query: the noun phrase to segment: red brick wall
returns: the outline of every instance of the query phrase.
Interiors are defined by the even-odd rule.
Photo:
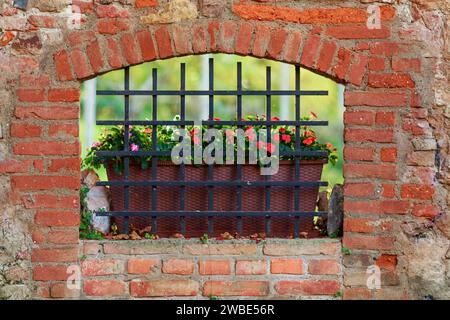
[[[25,273],[24,282],[31,291],[30,296],[64,297],[64,267],[80,263],[80,244],[76,233],[79,220],[79,166],[80,148],[78,138],[80,83],[97,75],[130,65],[182,55],[218,52],[263,57],[301,65],[346,85],[345,100],[345,230],[343,245],[354,253],[344,261],[344,298],[402,298],[408,295],[408,279],[398,276],[406,264],[399,238],[402,222],[431,220],[446,209],[445,190],[436,179],[436,149],[434,133],[427,120],[430,103],[431,87],[427,79],[436,67],[436,60],[424,58],[422,42],[417,40],[418,31],[404,23],[405,19],[397,5],[381,4],[382,29],[367,30],[367,1],[354,1],[352,6],[322,5],[314,1],[236,1],[231,5],[227,2],[208,0],[172,11],[165,7],[167,1],[111,1],[106,6],[91,0],[74,0],[72,9],[82,14],[78,28],[69,28],[64,8],[49,9],[36,0],[38,10],[20,11],[5,3],[1,9],[1,52],[0,82],[5,89],[1,91],[2,153],[0,172],[8,200],[3,204],[16,227],[12,232],[23,237],[24,248],[12,247],[11,253],[24,252],[19,268]],[[109,284],[95,277],[84,284],[84,295],[95,293],[126,295],[151,291],[147,285],[126,284],[121,280],[126,273],[123,263],[132,257],[119,258],[120,276],[108,276]],[[374,263],[379,264],[385,274],[382,290],[368,291],[365,285],[364,268]],[[157,272],[180,268],[199,277],[202,257],[190,258],[186,265],[175,262],[160,265],[162,257],[157,257]],[[222,290],[247,290],[267,293],[267,282],[274,283],[265,264],[262,282],[242,287],[238,284],[224,286]],[[236,279],[234,272],[250,268],[246,262],[235,262],[238,258],[224,256],[233,273],[225,279]],[[303,284],[280,283],[277,292],[283,294],[302,289]],[[175,286],[188,293],[201,294],[195,281]],[[308,270],[336,269],[325,262],[308,261]],[[205,284],[203,291],[217,293]],[[316,290],[314,285],[307,284],[308,290]],[[271,259],[260,254],[257,259]]]

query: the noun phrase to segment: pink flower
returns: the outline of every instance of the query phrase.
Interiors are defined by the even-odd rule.
[[[200,142],[200,138],[196,136],[193,136],[193,140],[194,144],[198,145]]]
[[[134,152],[135,152],[139,151],[139,147],[138,145],[133,143],[130,147],[131,147],[131,151]]]
[[[291,136],[287,134],[283,134],[282,136],[282,140],[287,143],[291,142]]]
[[[94,142],[92,145],[92,147],[100,147],[101,146],[101,142],[97,141],[98,142]]]

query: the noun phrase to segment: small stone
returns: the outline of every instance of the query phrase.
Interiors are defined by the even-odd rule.
[[[86,196],[87,209],[91,211],[97,211],[103,209],[108,212],[110,207],[109,204],[109,189],[105,187],[101,186],[95,186],[90,189]],[[107,233],[110,228],[110,217],[104,216],[99,216],[94,214],[92,218],[92,226],[97,230],[103,233]]]
[[[437,144],[435,140],[433,139],[423,139],[417,138],[419,139],[414,139],[412,142],[415,150],[418,151],[427,151],[436,150],[437,146]]]
[[[71,1],[72,0],[31,0],[31,7],[37,8],[38,9],[43,12],[60,12],[68,6]]]
[[[168,3],[164,6],[162,10],[155,14],[150,14],[146,16],[141,16],[141,22],[145,24],[165,23],[169,23],[178,22],[186,20],[191,20],[197,18],[198,14],[197,7],[195,4],[188,0],[173,0]]]
[[[16,39],[12,44],[12,47],[17,53],[22,54],[35,54],[39,53],[42,48],[42,44],[38,34],[34,33],[28,34],[19,33],[19,35]]]
[[[81,182],[83,187],[86,187],[90,189],[94,187],[97,181],[98,182],[99,181],[99,177],[95,171],[93,170],[87,169],[89,170],[83,170],[81,173]]]
[[[336,184],[333,189],[330,198],[328,213],[327,226],[327,231],[329,235],[335,234],[336,235],[342,231],[343,219],[343,211],[344,189],[342,184]]]
[[[201,7],[201,14],[206,17],[217,17],[221,16],[224,12],[226,12],[225,8],[228,6],[227,2],[222,0],[204,0]]]

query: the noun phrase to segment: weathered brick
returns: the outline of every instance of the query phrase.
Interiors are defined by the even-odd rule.
[[[235,48],[235,52],[239,54],[246,55],[250,52],[251,47],[251,43],[253,31],[253,26],[249,23],[244,22],[239,25],[239,30],[237,35]]]
[[[339,282],[332,280],[294,280],[290,281],[280,281],[275,285],[275,289],[278,294],[285,295],[333,295],[340,290]]]
[[[322,259],[320,260],[310,260],[308,264],[308,271],[310,274],[323,275],[334,275],[339,273],[340,271],[340,267],[339,263],[335,260],[329,259]]]
[[[78,247],[72,247],[70,248],[37,248],[33,249],[32,254],[32,259],[31,257],[32,262],[74,262],[78,260]]]
[[[284,259],[272,259],[271,261],[270,268],[270,272],[273,274],[303,274],[303,260],[301,259],[291,258],[288,258]]]
[[[193,260],[185,259],[170,259],[163,261],[163,264],[162,269],[163,273],[172,274],[185,275],[192,274],[194,271],[194,264]]]
[[[33,142],[29,142],[17,143],[13,146],[14,154],[21,155],[77,155],[79,152],[79,142],[72,143],[51,141],[39,141],[39,143],[36,141]]]
[[[347,248],[354,249],[380,250],[392,250],[394,247],[395,237],[391,236],[372,236],[366,235],[368,236],[358,235],[359,236],[353,235],[346,235],[343,240],[343,246]]]
[[[440,211],[436,206],[427,204],[415,204],[411,213],[415,216],[419,217],[434,218],[438,215],[439,215]]]
[[[78,88],[61,88],[59,89],[49,89],[48,92],[48,100],[51,102],[78,102],[80,99],[80,89]]]
[[[186,244],[183,249],[183,252],[187,254],[198,255],[250,255],[256,253],[256,244]]]
[[[345,91],[345,106],[363,106],[386,107],[405,107],[407,104],[407,95],[404,93],[378,92],[359,92]]]
[[[230,261],[228,260],[201,260],[198,262],[199,274],[204,275],[229,275],[231,272]]]
[[[369,87],[378,88],[414,88],[415,84],[414,80],[407,74],[375,74],[371,73],[368,77],[368,83]]]
[[[331,66],[337,47],[338,46],[334,43],[336,42],[328,41],[323,41],[318,60],[317,65],[317,69],[323,72],[327,72]]]
[[[35,220],[34,220],[37,225],[52,227],[73,227],[79,225],[80,218],[80,214],[76,212],[66,211],[38,211],[35,216]]]
[[[83,285],[84,293],[88,296],[110,297],[117,296],[123,296],[127,293],[128,289],[128,285],[124,282],[119,280],[84,280]]]
[[[142,57],[144,61],[150,61],[155,59],[156,57],[156,52],[153,41],[151,36],[151,32],[146,30],[142,30],[136,33],[137,39],[138,42],[141,50]]]
[[[128,262],[128,273],[131,274],[147,274],[155,272],[156,270],[159,266],[159,260],[157,259],[129,259]]]
[[[236,267],[235,267],[237,276],[238,275],[259,275],[266,274],[267,264],[268,263],[264,260],[238,260],[236,263]]]
[[[374,157],[374,149],[372,148],[355,147],[345,146],[344,149],[344,158],[348,161],[373,161]]]
[[[267,50],[267,56],[273,59],[278,59],[280,56],[282,51],[288,34],[287,33],[283,28],[279,28],[272,31],[270,39]]]
[[[49,243],[60,244],[77,244],[79,241],[79,231],[77,230],[53,230],[49,231],[47,236],[48,240]]]
[[[257,281],[248,280],[244,281],[205,281],[203,288],[203,295],[206,296],[266,296],[269,294],[269,283],[266,281]]]
[[[118,260],[97,259],[93,260],[85,260],[81,262],[81,271],[84,276],[100,276],[120,274],[124,274],[124,261]]]
[[[173,56],[173,53],[171,41],[171,37],[168,31],[167,27],[164,26],[159,28],[155,31],[155,37],[158,49],[159,57],[163,59],[166,58]]]
[[[298,255],[334,255],[339,252],[340,248],[338,242],[330,242],[326,241],[316,240],[309,239],[308,241],[292,241],[280,243],[268,243],[264,246],[263,251],[265,255],[273,256]]]
[[[131,296],[136,297],[159,297],[182,296],[196,296],[198,292],[199,288],[198,282],[191,280],[151,280],[149,281],[134,281],[130,282],[130,292]]]
[[[401,197],[405,199],[411,199],[430,200],[432,199],[435,192],[435,187],[431,185],[422,185],[410,184],[406,184],[401,186]]]
[[[62,50],[54,54],[53,59],[54,57],[55,66],[57,75],[59,80],[64,81],[69,81],[74,79],[74,77],[72,73],[71,66],[69,61],[69,57],[66,51]]]
[[[24,123],[12,123],[10,129],[11,138],[12,137],[24,138],[31,137],[37,137],[41,136],[42,132],[42,130],[41,126],[32,124]]]
[[[33,267],[33,280],[40,281],[63,280],[67,280],[70,274],[67,271],[69,266],[65,265],[38,265]]]

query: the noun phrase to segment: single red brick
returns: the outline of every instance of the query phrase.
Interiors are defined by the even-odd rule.
[[[301,32],[295,31],[289,33],[289,37],[287,46],[285,52],[286,50],[284,57],[284,61],[294,63],[298,61],[302,37]]]
[[[96,13],[99,18],[128,18],[129,16],[129,11],[126,9],[122,9],[112,4],[108,4],[106,5],[98,5],[95,7]]]
[[[68,269],[67,265],[38,265],[33,267],[33,280],[38,281],[64,280],[67,280],[70,274],[68,273]]]
[[[305,43],[301,57],[300,62],[303,65],[307,67],[313,67],[315,64],[319,50],[320,42],[320,36],[316,35],[312,35],[310,36],[309,36]]]
[[[401,49],[398,43],[392,42],[374,42],[376,43],[371,44],[370,53],[374,55],[392,56],[395,55],[399,54],[401,51]]]
[[[61,81],[69,81],[74,79],[71,68],[69,60],[69,56],[65,50],[62,50],[56,53],[55,53],[53,57],[58,78]]]
[[[78,247],[72,247],[70,248],[36,248],[32,250],[32,259],[31,257],[32,262],[74,262],[78,260]]]
[[[22,161],[16,160],[1,160],[0,163],[0,173],[22,173],[27,172],[33,167],[33,163],[32,160],[20,160]]]
[[[137,8],[141,8],[154,7],[158,6],[158,0],[136,0],[135,3],[135,7]]]
[[[375,92],[359,92],[345,91],[345,106],[363,106],[386,107],[402,107],[406,106],[407,102],[407,96],[405,93]]]
[[[230,262],[229,260],[202,260],[198,262],[199,274],[202,275],[228,275],[231,273]]]
[[[395,196],[395,185],[391,184],[382,184],[383,192],[382,191],[382,196],[386,198],[394,198]]]
[[[419,217],[434,218],[438,215],[439,215],[440,211],[438,208],[432,205],[422,204],[415,204],[411,213],[415,216]]]
[[[414,58],[399,58],[393,57],[392,60],[392,68],[394,71],[405,72],[411,71],[414,72],[420,72],[421,70],[421,63],[420,59]]]
[[[34,220],[37,225],[51,227],[74,227],[79,225],[80,219],[80,215],[78,212],[64,211],[38,211],[35,216]]]
[[[104,296],[108,297],[117,296],[121,296],[125,295],[128,291],[128,286],[125,282],[118,280],[84,280],[83,285],[84,293],[88,296]]]
[[[396,268],[398,262],[397,261],[397,255],[383,254],[379,256],[376,262],[376,265],[383,269],[390,271],[394,271]]]
[[[218,48],[217,47],[217,40],[220,28],[220,25],[218,21],[210,21],[208,25],[209,43],[209,47],[211,52],[216,52]]]
[[[274,59],[278,59],[280,56],[282,51],[288,34],[287,33],[283,28],[278,28],[274,30],[273,30],[271,34],[270,40],[268,45],[267,52],[268,57]]]
[[[380,157],[381,161],[386,162],[396,162],[397,158],[397,148],[382,148],[380,151]]]
[[[435,187],[431,185],[425,185],[409,184],[405,184],[401,186],[401,197],[405,199],[411,199],[430,200],[432,199],[435,192]]]
[[[102,54],[99,43],[98,41],[94,41],[86,47],[86,52],[90,62],[92,68],[95,73],[99,73],[102,69],[104,65],[103,63]]]
[[[346,217],[344,220],[344,232],[348,232],[367,233],[371,233],[375,232],[375,230],[374,219],[362,218],[358,218]]]
[[[269,39],[267,36],[271,31],[271,27],[264,25],[257,25],[255,31],[255,37],[252,50],[253,56],[258,57],[265,57],[266,53],[267,46]]]
[[[350,67],[349,77],[348,78],[350,82],[351,83],[357,86],[361,85],[365,74],[366,74],[366,70],[368,62],[368,58],[366,55],[360,54],[354,54],[352,60]]]
[[[323,72],[327,72],[331,66],[337,47],[335,43],[331,41],[323,41],[322,47],[320,53],[317,65],[318,70],[322,71]]]
[[[128,261],[128,273],[131,274],[146,274],[153,273],[159,266],[159,260],[155,259],[131,259],[129,260]]]
[[[378,88],[414,88],[415,86],[414,80],[407,74],[372,74],[374,73],[370,74],[369,73],[368,82],[369,87]]]
[[[300,259],[292,258],[288,258],[286,259],[272,259],[271,261],[270,270],[272,274],[303,274],[303,261]]]
[[[266,296],[269,294],[269,282],[265,281],[258,281],[247,280],[243,281],[205,281],[203,288],[203,295],[206,296]]]
[[[123,34],[120,40],[121,41],[122,49],[123,54],[126,60],[129,64],[136,64],[140,62],[140,58],[138,53],[136,50],[137,45],[133,35],[134,34],[128,33],[124,34]]]
[[[29,137],[38,137],[42,134],[42,130],[41,126],[32,124],[24,123],[12,123],[10,129],[11,138],[12,137],[26,138]]]
[[[352,55],[350,50],[344,48],[340,48],[338,51],[338,59],[337,63],[333,68],[332,70],[335,76],[342,80],[346,79],[347,74],[350,67],[351,59]]]
[[[344,202],[344,210],[354,213],[364,213],[393,214],[405,214],[409,212],[410,205],[409,201],[398,200],[368,201],[349,201]]]
[[[344,158],[348,161],[373,161],[374,157],[374,149],[372,148],[355,147],[345,146],[344,149]]]
[[[107,48],[108,46],[107,55],[109,64],[113,69],[119,68],[123,66],[121,58],[120,48],[115,40],[111,38],[110,38],[108,39],[107,40]]]
[[[167,27],[164,26],[159,28],[155,31],[155,36],[159,54],[159,58],[163,59],[166,58],[171,57],[173,56],[173,52],[171,42],[171,37],[168,31]]]
[[[78,137],[79,135],[79,125],[77,124],[55,124],[57,125],[53,125],[49,126],[48,135],[51,137],[68,137],[66,136],[73,137]]]
[[[375,123],[379,125],[387,125],[391,126],[395,125],[395,114],[392,112],[377,112],[376,115],[375,119]]]
[[[70,171],[68,172],[79,172],[81,163],[81,159],[79,158],[62,158],[60,159],[52,159],[48,168],[48,171],[51,172]]]
[[[344,140],[347,142],[369,142],[390,143],[394,141],[393,129],[361,129],[347,128],[344,132]]]
[[[136,36],[140,47],[142,56],[145,62],[146,61],[150,61],[156,59],[156,53],[150,31],[144,30],[142,30],[137,32]]]
[[[81,293],[79,289],[74,288],[72,289],[68,288],[67,283],[68,282],[59,282],[57,283],[52,283],[50,289],[50,294],[52,298],[79,298]]]
[[[365,25],[347,25],[345,26],[331,26],[327,29],[326,34],[335,38],[340,39],[375,39],[390,38],[390,29],[386,27],[383,27],[379,29],[370,29]]]
[[[182,296],[196,296],[199,290],[199,286],[198,282],[191,280],[186,280],[182,279],[178,280],[166,280],[160,279],[162,280],[136,281],[132,281],[130,284],[130,295],[134,297],[159,297]]]
[[[339,273],[340,271],[340,267],[337,261],[332,259],[322,259],[318,260],[310,260],[308,264],[308,271],[310,274],[325,275],[334,275]]]
[[[192,44],[194,53],[202,53],[206,52],[207,48],[206,32],[205,27],[204,25],[198,24],[193,27],[192,34]]]
[[[48,94],[48,101],[53,102],[79,102],[80,98],[80,89],[78,88],[62,88],[60,89],[49,89]]]
[[[44,101],[45,97],[45,90],[43,89],[17,89],[16,92],[19,101],[26,102],[40,102]]]
[[[93,73],[90,69],[86,55],[83,50],[77,49],[73,49],[71,53],[71,59],[77,78],[82,79],[91,76]]]
[[[75,120],[79,119],[79,107],[59,107],[55,106],[49,107],[40,107],[42,106],[35,107],[25,107],[19,106],[15,108],[14,116],[20,119],[27,119],[31,118],[35,119],[52,120]]]
[[[83,276],[100,276],[120,274],[124,274],[124,261],[120,260],[108,259],[109,260],[103,259],[93,259],[91,260],[85,260],[81,262],[81,268]]]
[[[245,55],[249,54],[251,47],[251,43],[253,30],[253,26],[249,23],[244,22],[239,25],[239,29],[238,34],[236,40],[235,52],[239,54]]]
[[[97,28],[99,33],[102,34],[114,35],[122,31],[126,31],[130,30],[130,26],[129,21],[128,19],[111,19],[108,18],[104,19],[100,19],[97,23]]]
[[[48,241],[49,243],[60,244],[77,244],[79,241],[79,231],[77,230],[52,230],[48,232]]]
[[[344,112],[344,124],[349,125],[369,125],[367,126],[373,125],[374,121],[374,113],[370,111],[366,111],[360,110],[362,111],[348,111]]]
[[[71,143],[55,141],[41,141],[40,140],[38,144],[36,140],[32,142],[27,142],[17,143],[13,146],[13,150],[14,154],[19,155],[79,155],[79,142]]]
[[[346,183],[344,186],[344,195],[350,197],[370,197],[374,195],[375,188],[374,184],[370,183]]]
[[[163,264],[162,269],[163,273],[184,275],[191,274],[194,272],[194,263],[192,260],[186,259],[171,259],[163,261]]]
[[[371,292],[369,289],[362,287],[347,287],[345,288],[344,289],[343,298],[346,300],[370,300],[371,298]]]
[[[31,196],[23,196],[22,200],[26,208],[29,209],[37,208],[41,209],[45,208],[70,209],[79,209],[79,196],[65,196],[49,194],[38,194]]]
[[[70,189],[74,190],[79,189],[80,185],[79,177],[74,176],[12,176],[11,181],[12,186],[16,189],[35,190],[65,189]]]
[[[236,262],[236,274],[239,275],[259,275],[266,274],[267,265],[266,261],[262,260],[240,260]]]
[[[192,52],[191,47],[191,42],[190,38],[191,28],[187,26],[172,25],[172,32],[174,44],[175,51],[176,51],[178,55],[186,55],[191,53]]]
[[[233,53],[233,52],[235,45],[234,41],[237,31],[238,27],[236,23],[235,22],[230,20],[227,20],[222,23],[221,27],[220,40],[221,42],[220,47],[220,51],[221,51],[225,53]]]
[[[340,285],[338,281],[332,280],[287,280],[285,281],[280,281],[275,285],[275,289],[278,294],[283,295],[335,295],[340,289]]]
[[[344,236],[343,242],[343,246],[350,249],[376,250],[392,250],[394,247],[394,243],[396,238],[392,236],[374,236],[352,235]]]

